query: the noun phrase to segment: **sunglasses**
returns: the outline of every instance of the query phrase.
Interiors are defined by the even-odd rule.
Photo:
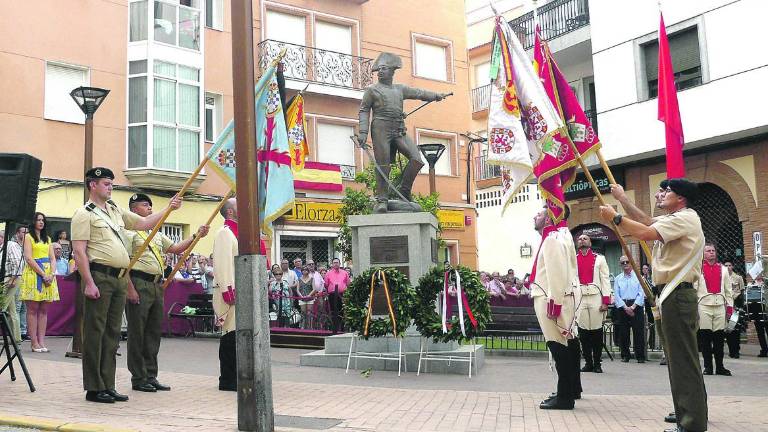
[[[622,265],[629,264],[629,262],[627,261],[620,261],[621,266]]]

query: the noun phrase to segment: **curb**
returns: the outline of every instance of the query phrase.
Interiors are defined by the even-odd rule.
[[[132,429],[118,428],[106,425],[87,423],[75,423],[62,420],[57,420],[19,416],[11,416],[0,413],[0,425],[13,426],[31,428],[47,431],[76,432],[138,432]]]

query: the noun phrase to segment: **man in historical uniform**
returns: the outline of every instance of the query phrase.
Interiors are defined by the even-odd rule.
[[[196,236],[204,237],[208,232],[208,226],[201,226],[195,235],[176,244],[162,232],[157,232],[130,272],[127,287],[126,315],[128,327],[128,352],[127,365],[130,372],[133,390],[146,392],[169,391],[170,387],[157,381],[158,367],[157,358],[161,341],[162,325],[165,314],[163,285],[164,253],[181,254],[191,245]],[[153,214],[151,198],[144,194],[136,193],[129,200],[129,209],[143,218]],[[132,257],[136,255],[148,237],[150,231],[128,231],[127,237]]]
[[[540,404],[540,409],[550,409],[567,410],[573,409],[575,399],[580,399],[581,391],[579,364],[580,359],[579,342],[576,336],[577,329],[575,324],[576,300],[574,295],[578,277],[573,239],[567,226],[569,210],[566,206],[564,220],[555,225],[544,207],[534,218],[534,227],[543,236],[530,278],[531,294],[534,301],[534,309],[548,348],[554,360],[558,377],[556,394],[551,396]]]
[[[375,159],[385,176],[389,175],[391,164],[393,164],[398,150],[408,161],[403,171],[400,192],[407,200],[411,201],[411,189],[414,181],[424,164],[417,146],[407,137],[404,120],[403,103],[404,99],[414,99],[426,101],[440,101],[448,95],[392,83],[395,71],[402,67],[402,60],[397,55],[384,52],[375,60],[372,70],[377,72],[378,82],[365,89],[359,112],[359,144],[365,147],[369,131],[370,113],[373,109],[373,116],[370,127]],[[376,175],[376,204],[373,212],[383,213],[388,211],[388,199],[389,192],[387,184],[388,178],[384,178],[377,170]],[[412,211],[420,211],[420,207],[414,203],[393,202],[389,210]]]
[[[591,238],[584,233],[577,238],[578,251],[576,255],[581,300],[577,314],[578,333],[585,362],[582,372],[589,372],[602,373],[601,361],[603,342],[603,324],[611,299],[612,292],[609,270],[605,257],[594,252],[591,247]]]
[[[654,219],[642,214],[638,221],[617,213],[613,206],[600,206],[601,218],[606,221],[612,221],[628,234],[642,241],[655,241],[652,256],[653,280],[661,294],[657,300],[661,317],[661,337],[667,358],[670,382],[677,423],[677,427],[667,431],[705,431],[707,427],[707,397],[698,355],[696,333],[698,320],[697,293],[693,285],[701,276],[702,257],[704,246],[704,237],[699,217],[689,206],[698,197],[698,186],[689,180],[677,178],[666,180],[663,184],[665,188],[660,207],[668,213]],[[613,196],[622,203],[627,199],[621,188],[611,184]]]
[[[125,273],[130,261],[127,246],[126,229],[139,230],[151,229],[161,220],[163,212],[143,217],[123,209],[111,200],[114,176],[111,170],[102,167],[89,170],[85,175],[85,184],[89,192],[89,201],[82,207],[77,209],[71,220],[72,243],[75,261],[80,273],[85,301],[83,316],[82,357],[83,381],[87,401],[103,403],[128,400],[128,396],[118,393],[115,389],[116,358],[126,297],[127,281]],[[179,209],[182,200],[175,195],[168,204],[172,210]]]
[[[743,309],[744,305],[744,298],[743,294],[745,285],[742,276],[735,272],[731,261],[727,261],[723,264],[728,271],[731,287],[734,309]],[[726,339],[729,351],[729,357],[738,359],[740,356],[740,340],[742,329],[740,323],[734,330],[726,334]]]
[[[236,326],[235,303],[235,277],[234,258],[238,253],[238,238],[237,203],[235,198],[230,198],[222,207],[220,212],[224,219],[224,225],[218,231],[214,240],[213,252],[214,262],[214,278],[213,305],[215,314],[224,334],[220,339],[219,354],[220,367],[219,390],[228,391],[237,391],[236,344],[235,334]]]
[[[713,375],[713,355],[715,366],[714,372],[718,375],[731,376],[731,372],[723,366],[726,319],[727,321],[733,312],[733,302],[731,282],[727,269],[718,262],[716,249],[713,244],[709,243],[704,246],[704,259],[702,265],[702,278],[695,283],[698,295],[699,329],[698,333],[704,364],[704,375]]]

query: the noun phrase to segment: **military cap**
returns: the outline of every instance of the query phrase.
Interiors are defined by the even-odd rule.
[[[137,193],[133,195],[132,195],[130,199],[129,200],[129,205],[131,205],[138,202],[147,202],[152,206],[153,204],[151,199],[148,195],[141,193]]]
[[[669,181],[666,179],[665,179],[660,182],[659,187],[662,189],[666,189],[668,187]]]
[[[98,179],[105,178],[109,179],[114,180],[114,175],[113,171],[107,168],[103,167],[94,167],[86,172],[85,175],[86,178],[91,178]]]
[[[694,203],[698,198],[699,192],[698,184],[687,179],[683,178],[675,178],[667,180],[669,189],[671,189],[674,193],[687,199],[688,204]]]
[[[379,55],[375,61],[372,67],[372,71],[376,71],[382,66],[387,66],[396,69],[402,68],[402,61],[400,57],[392,53],[384,52]]]

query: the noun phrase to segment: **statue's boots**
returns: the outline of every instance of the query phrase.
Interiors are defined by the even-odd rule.
[[[391,167],[390,165],[380,165],[381,170],[387,177],[385,178],[376,170],[376,188],[375,195],[376,202],[373,209],[373,213],[386,213],[388,210],[388,187],[387,183],[389,179],[388,178]]]
[[[419,160],[411,159],[408,163],[403,171],[401,184],[399,190],[404,197],[405,197],[407,201],[412,201],[412,196],[411,191],[413,184],[421,169],[425,164]]]

